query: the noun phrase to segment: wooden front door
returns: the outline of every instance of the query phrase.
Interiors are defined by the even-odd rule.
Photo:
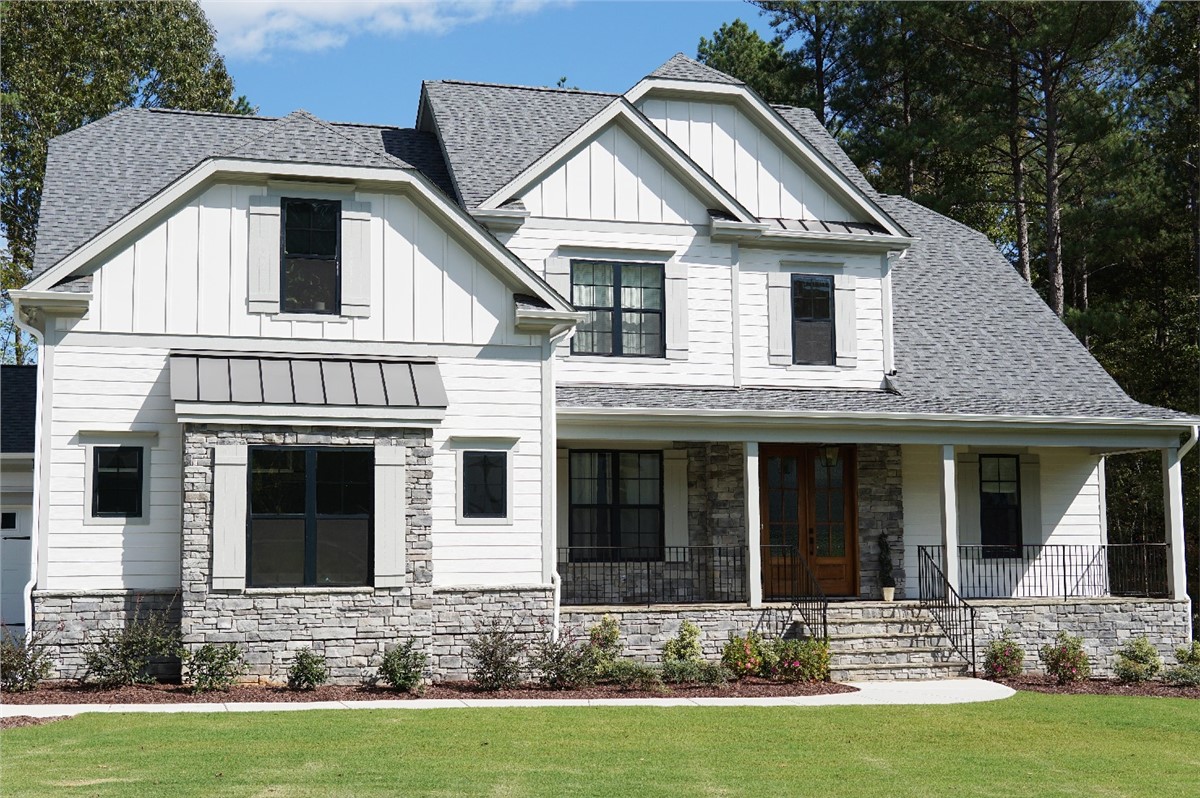
[[[760,478],[762,531],[761,542],[764,600],[785,600],[793,596],[809,594],[802,558],[827,596],[854,596],[858,594],[855,453],[854,446],[764,445],[760,453]]]

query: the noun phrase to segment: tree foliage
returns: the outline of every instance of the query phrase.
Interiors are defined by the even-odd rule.
[[[50,139],[125,107],[157,107],[250,114],[251,110],[244,97],[234,97],[233,83],[216,48],[214,31],[196,0],[173,2],[106,1],[102,2],[4,2],[0,8],[0,30],[4,44],[3,73],[0,77],[0,111],[4,117],[0,148],[0,230],[8,241],[0,276],[4,290],[21,286],[30,275],[48,143]],[[7,359],[26,359],[21,342],[9,336],[5,352]],[[11,327],[11,307],[5,310]]]

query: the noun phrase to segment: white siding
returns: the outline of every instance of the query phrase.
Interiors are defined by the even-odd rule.
[[[904,565],[909,593],[905,598],[915,598],[918,586],[918,546],[942,546],[942,525],[940,487],[941,483],[941,446],[906,444],[901,447]]]
[[[758,125],[734,105],[718,102],[650,98],[641,103],[641,111],[696,162],[753,213],[759,217],[853,221],[861,219],[816,182],[800,163]]]
[[[602,131],[521,197],[533,216],[582,219],[701,224],[709,222],[706,205],[694,196],[665,166],[660,156],[644,148],[619,126],[613,125]]]
[[[355,318],[286,317],[247,312],[249,211],[250,197],[266,193],[262,186],[215,184],[102,264],[95,277],[93,311],[74,328],[90,331],[351,341],[442,342],[531,345],[531,337],[513,332],[512,289],[447,230],[420,210],[408,196],[360,192],[356,199],[371,203],[371,294],[373,299],[370,316]]]

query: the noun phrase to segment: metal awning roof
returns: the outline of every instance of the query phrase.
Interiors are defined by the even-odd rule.
[[[410,408],[446,408],[447,397],[437,364],[426,361],[391,359],[366,359],[286,354],[237,354],[206,352],[172,352],[170,356],[171,398],[177,402],[196,402],[212,404],[287,405]]]

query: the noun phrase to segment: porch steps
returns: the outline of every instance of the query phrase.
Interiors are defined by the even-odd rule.
[[[828,619],[833,678],[838,681],[932,679],[960,676],[969,672],[966,662],[954,649],[930,614],[916,602],[854,602],[845,604],[835,603],[829,605]]]

